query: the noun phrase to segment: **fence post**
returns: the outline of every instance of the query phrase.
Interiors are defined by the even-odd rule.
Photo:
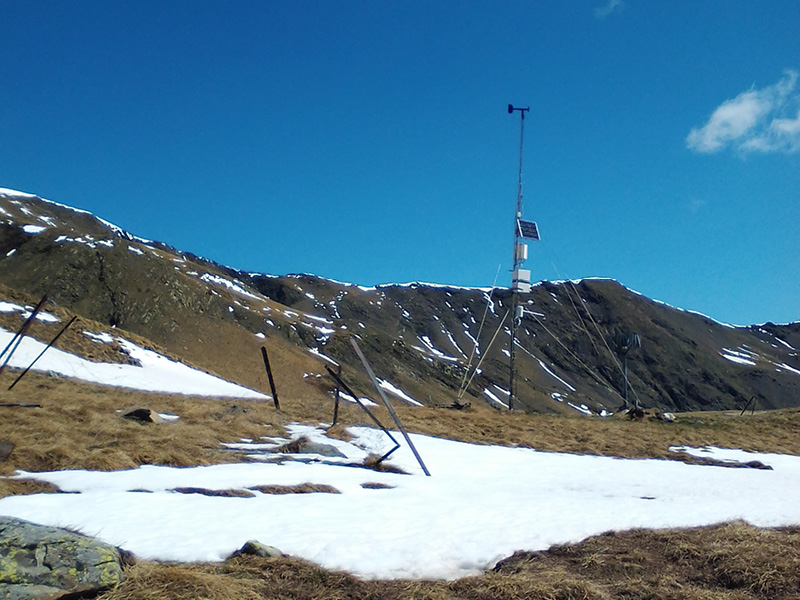
[[[336,425],[338,417],[339,406],[340,396],[340,387],[338,381],[341,379],[342,369],[341,365],[338,365],[337,368],[337,383],[335,391],[335,399],[333,419],[332,425]]]
[[[262,345],[261,349],[264,362],[273,398],[275,408],[280,410],[279,401],[277,392],[271,368],[266,348]]]

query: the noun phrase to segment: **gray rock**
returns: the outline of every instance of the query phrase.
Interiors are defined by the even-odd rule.
[[[344,454],[333,445],[309,441],[302,445],[301,453],[312,454],[316,454],[328,457],[346,457],[346,455]]]
[[[116,585],[123,578],[120,552],[114,547],[89,537],[59,528],[40,525],[9,517],[0,517],[0,600],[20,600],[46,597],[68,593],[81,593],[96,592]]]
[[[0,586],[0,597],[4,600],[34,600],[32,599],[45,600],[56,599],[63,596],[65,590],[49,586],[22,584],[12,584]]]
[[[307,437],[303,436],[288,443],[277,449],[278,452],[296,454],[315,454],[328,457],[334,457],[345,458],[346,456],[333,445],[310,441]]]
[[[15,447],[14,443],[8,440],[0,440],[0,462],[6,461],[9,457],[13,451]]]
[[[256,540],[249,540],[239,549],[232,553],[229,559],[241,555],[252,555],[264,558],[270,558],[286,556],[282,551],[275,547],[263,544]]]

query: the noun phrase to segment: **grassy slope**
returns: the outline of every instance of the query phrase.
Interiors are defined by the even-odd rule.
[[[240,558],[220,564],[178,565],[144,562],[129,568],[127,581],[103,597],[109,599],[192,598],[637,598],[797,598],[800,567],[800,528],[760,531],[739,523],[726,526],[685,531],[633,532],[595,537],[579,545],[554,548],[545,553],[516,555],[488,574],[451,582],[386,581],[364,582],[345,574],[326,571],[299,559]],[[313,423],[330,419],[333,403],[319,400],[319,394],[285,394],[279,412],[270,403],[149,394],[90,385],[32,373],[11,392],[2,391],[0,402],[40,403],[42,408],[0,408],[0,439],[11,439],[17,446],[7,463],[0,463],[0,473],[70,468],[117,469],[145,463],[173,465],[209,464],[241,459],[236,454],[222,450],[219,442],[283,433],[283,423],[294,421]],[[551,450],[620,456],[670,457],[669,444],[736,446],[756,450],[800,454],[800,410],[765,412],[739,417],[737,413],[701,413],[680,415],[677,423],[633,422],[627,420],[499,413],[478,407],[467,411],[397,407],[401,417],[410,430],[474,442],[519,445]],[[182,416],[178,422],[143,425],[120,418],[118,411],[141,406]],[[0,496],[56,490],[36,482],[0,480]],[[343,424],[368,423],[361,412],[348,404],[340,413]],[[0,384],[9,382],[12,374],[5,374]],[[388,415],[378,410],[381,419],[389,423]]]
[[[614,598],[650,598],[664,600],[747,600],[754,599],[789,600],[800,595],[800,528],[762,531],[737,522],[721,526],[689,530],[635,531],[597,536],[579,544],[554,547],[546,553],[517,553],[486,574],[450,582],[434,581],[361,581],[345,573],[327,571],[299,559],[239,557],[220,564],[193,565],[141,563],[128,570],[128,579],[116,589],[101,597],[105,600],[199,599],[337,599],[354,598],[388,599],[477,599],[608,600]]]
[[[18,446],[8,461],[0,467],[5,474],[17,469],[33,471],[71,468],[112,469],[129,468],[140,464],[191,465],[237,460],[237,455],[221,449],[220,442],[282,433],[284,423],[295,421],[314,424],[332,419],[333,400],[319,400],[321,394],[283,395],[280,412],[267,402],[156,394],[93,385],[31,372],[10,392],[4,390],[16,372],[8,372],[0,379],[0,403],[40,403],[41,408],[0,407],[0,439],[8,439]],[[405,425],[412,431],[471,442],[533,447],[538,449],[613,456],[675,458],[668,450],[670,444],[713,445],[763,451],[800,454],[800,410],[764,411],[739,417],[736,412],[682,414],[676,423],[546,415],[500,413],[480,406],[464,411],[396,406]],[[138,407],[180,415],[178,422],[144,426],[121,418],[118,412]],[[372,424],[356,406],[342,403],[339,421],[344,424]],[[384,408],[374,411],[385,424],[392,422]],[[0,482],[0,496],[4,488],[9,482]]]

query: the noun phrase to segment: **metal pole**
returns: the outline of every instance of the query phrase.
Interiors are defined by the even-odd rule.
[[[515,368],[517,331],[520,320],[517,316],[518,296],[517,286],[514,281],[514,277],[523,262],[519,257],[517,249],[521,239],[518,222],[522,215],[523,187],[522,179],[523,171],[523,155],[524,123],[525,113],[530,108],[516,108],[509,104],[507,112],[519,111],[521,119],[520,124],[520,133],[518,179],[516,210],[514,218],[514,238],[512,262],[512,283],[511,332],[509,362],[509,410],[513,410],[516,393],[516,387]]]
[[[0,365],[0,375],[2,373],[27,332],[32,323],[46,302],[48,298],[49,293],[45,293],[44,295],[18,331],[6,347],[0,354],[0,358],[8,352],[2,365]]]
[[[73,316],[70,320],[41,352],[19,376],[15,380],[8,388],[9,392],[21,380],[49,348],[53,346],[63,333],[77,320],[77,316]]]
[[[369,376],[374,386],[395,423],[398,427],[426,476],[431,476],[428,470],[396,413],[378,382],[366,358],[362,352],[355,338],[350,338],[351,343]]]
[[[396,445],[376,461],[379,463],[386,459],[396,450],[401,446],[386,428],[361,400],[358,398],[357,394],[348,387],[341,378],[339,374],[335,373],[327,364],[325,367],[329,374],[346,393],[353,397],[358,406],[362,408],[372,420],[391,440]],[[339,366],[339,371],[341,371],[341,366]]]
[[[624,400],[626,407],[629,406],[628,399],[628,388],[627,365],[627,351],[623,356],[623,368],[624,390]]]

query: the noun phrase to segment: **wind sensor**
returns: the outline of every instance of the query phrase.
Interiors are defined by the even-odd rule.
[[[516,208],[514,219],[514,234],[512,280],[511,288],[512,294],[512,303],[511,314],[512,318],[509,363],[509,409],[512,411],[516,395],[515,364],[517,331],[524,312],[518,300],[518,292],[530,292],[530,271],[521,268],[523,263],[527,258],[527,246],[522,240],[539,240],[539,233],[535,222],[522,220],[522,209],[523,187],[522,181],[523,165],[523,142],[525,113],[530,111],[530,107],[516,107],[509,103],[508,108],[508,114],[512,114],[517,110],[520,114],[520,135],[518,181]]]

